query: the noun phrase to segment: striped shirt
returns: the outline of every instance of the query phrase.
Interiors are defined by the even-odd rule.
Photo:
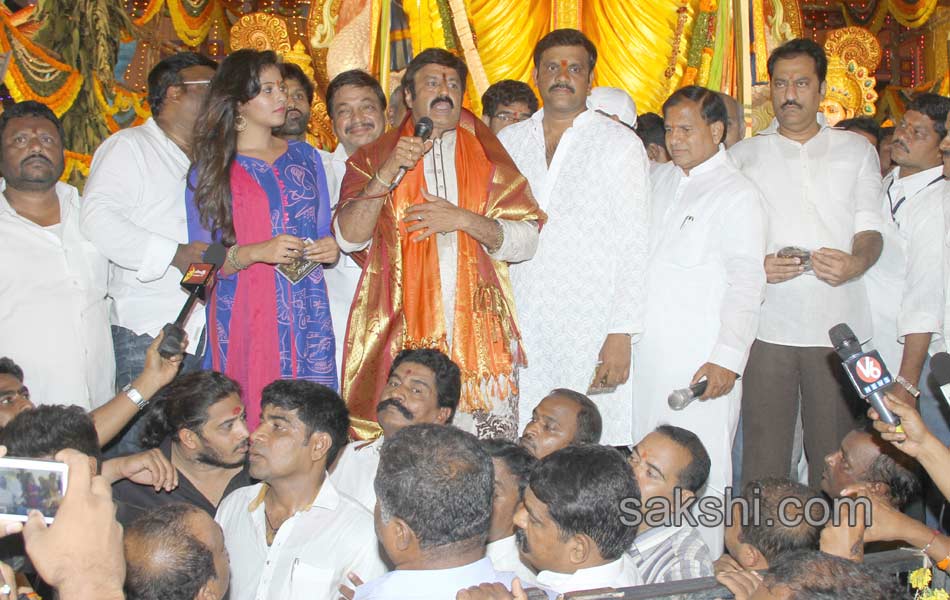
[[[645,584],[661,583],[714,576],[711,554],[698,531],[686,523],[679,527],[667,527],[648,530],[637,537],[628,553],[636,561],[639,572]]]

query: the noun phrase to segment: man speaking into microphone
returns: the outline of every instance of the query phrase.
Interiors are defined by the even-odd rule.
[[[536,250],[540,226],[545,219],[524,179],[489,128],[462,106],[468,68],[449,51],[431,48],[422,52],[411,61],[402,80],[406,103],[412,115],[402,125],[359,149],[348,161],[333,225],[343,252],[359,252],[364,271],[349,317],[342,378],[342,396],[348,400],[352,423],[361,436],[377,434],[376,405],[394,357],[402,348],[434,348],[447,353],[462,371],[462,393],[455,425],[484,437],[515,437],[517,430],[517,368],[525,363],[506,264],[529,260]],[[417,126],[426,116],[433,124],[428,140]]]
[[[731,451],[739,417],[742,387],[735,381],[743,370],[755,335],[765,283],[766,218],[760,193],[752,182],[741,173],[721,143],[729,116],[724,103],[714,91],[690,85],[675,92],[663,106],[667,145],[673,161],[660,166],[652,178],[652,242],[647,267],[646,304],[644,334],[634,348],[634,439],[639,441],[661,424],[671,424],[695,432],[708,452],[711,465],[705,495],[721,496],[732,477]],[[705,389],[695,401],[676,411],[666,401],[671,391],[705,380]],[[723,552],[722,526],[699,529],[715,559]]]

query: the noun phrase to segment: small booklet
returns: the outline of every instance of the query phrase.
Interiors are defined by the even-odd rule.
[[[293,284],[296,284],[305,278],[315,269],[320,266],[319,262],[309,261],[302,255],[291,263],[285,264],[280,264],[276,266],[277,271],[285,278]],[[313,241],[307,237],[304,241],[309,245]]]

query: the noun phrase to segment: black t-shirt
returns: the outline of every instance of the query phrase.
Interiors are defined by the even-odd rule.
[[[214,518],[217,509],[194,485],[179,469],[178,473],[179,483],[178,487],[169,492],[163,490],[156,492],[153,487],[139,484],[123,479],[113,485],[113,496],[117,506],[117,520],[124,526],[128,526],[130,522],[140,515],[152,509],[169,504],[183,502],[199,507]],[[249,474],[247,464],[232,478],[225,490],[222,499],[234,490],[254,483]],[[171,441],[166,439],[158,448],[170,461],[171,457]]]

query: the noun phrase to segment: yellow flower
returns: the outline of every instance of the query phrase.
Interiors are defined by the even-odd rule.
[[[930,600],[950,600],[950,595],[946,590],[942,589],[934,589],[927,592],[927,597]]]
[[[926,588],[930,583],[932,579],[932,573],[930,569],[925,567],[922,567],[910,573],[909,578],[909,582],[913,589],[922,590]]]

